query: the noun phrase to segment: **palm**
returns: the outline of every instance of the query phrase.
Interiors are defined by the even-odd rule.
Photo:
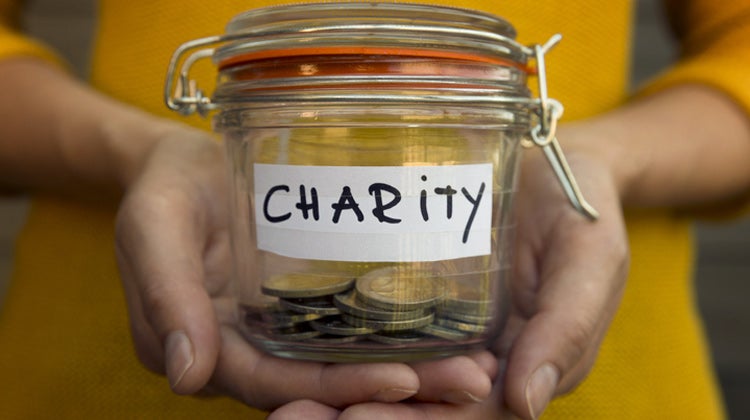
[[[382,405],[375,403],[359,404],[340,411],[312,402],[297,402],[284,406],[278,413],[280,418],[305,411],[309,417],[314,413],[323,419],[337,415],[341,418],[353,418],[374,412],[381,418],[478,418],[501,418],[510,411],[524,418],[531,418],[530,408],[538,416],[543,406],[527,402],[527,384],[532,373],[543,363],[547,362],[560,372],[560,378],[551,391],[558,394],[568,391],[580,382],[592,365],[600,342],[615,311],[624,285],[628,262],[627,243],[618,196],[606,169],[583,155],[569,154],[569,159],[587,197],[601,213],[600,220],[592,222],[575,212],[567,202],[552,172],[540,154],[530,151],[524,161],[516,208],[518,224],[515,265],[516,271],[511,283],[513,306],[506,330],[494,349],[506,369],[502,384],[496,383],[494,396],[479,404],[456,405],[416,403]]]
[[[248,344],[235,330],[236,309],[228,292],[230,259],[225,194],[226,183],[221,146],[200,133],[185,130],[166,138],[155,147],[124,200],[118,215],[117,232],[118,258],[127,298],[135,347],[142,362],[152,370],[166,373],[174,390],[179,393],[193,393],[206,388],[230,395],[255,407],[271,409],[294,400],[311,399],[337,408],[367,401],[395,402],[414,396],[429,401],[467,402],[474,398],[487,396],[497,364],[488,352],[449,359],[436,363],[428,362],[411,366],[399,363],[330,365],[280,359],[258,351]]]

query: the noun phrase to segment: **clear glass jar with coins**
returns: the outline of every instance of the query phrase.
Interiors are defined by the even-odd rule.
[[[217,111],[213,125],[225,140],[229,173],[233,272],[238,328],[253,345],[278,356],[331,362],[413,360],[458,354],[485,347],[502,332],[510,301],[508,286],[511,271],[514,218],[512,207],[522,143],[543,148],[575,206],[585,208],[554,138],[554,127],[562,107],[544,94],[532,99],[526,78],[537,71],[542,86],[544,53],[551,47],[518,45],[513,27],[501,18],[468,10],[413,4],[355,2],[292,5],[253,10],[233,18],[223,35],[187,42],[173,56],[165,90],[167,106],[182,113]],[[219,69],[217,88],[208,98],[190,80],[189,69],[196,60],[210,56]]]

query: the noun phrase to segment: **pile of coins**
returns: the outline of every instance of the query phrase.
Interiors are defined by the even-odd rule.
[[[270,300],[263,306],[245,305],[245,323],[252,328],[277,340],[330,344],[342,344],[363,341],[400,345],[438,340],[463,341],[479,338],[487,329],[493,318],[494,312],[487,282],[476,284],[446,279],[431,273],[405,271],[396,267],[388,267],[369,272],[358,278],[293,274],[272,277],[263,282],[261,290]]]

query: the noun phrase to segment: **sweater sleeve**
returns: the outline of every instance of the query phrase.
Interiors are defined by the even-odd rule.
[[[0,0],[0,60],[6,59],[11,57],[22,56],[38,58],[65,67],[62,60],[48,48],[39,42],[21,34],[18,29],[18,25],[21,9],[19,0]]]
[[[750,120],[750,0],[717,1],[713,0],[663,0],[673,31],[680,42],[680,55],[678,61],[663,73],[648,83],[637,92],[637,96],[650,95],[677,85],[694,84],[708,86],[721,92],[734,101]],[[689,215],[703,219],[721,220],[734,218],[750,214],[750,190],[725,202],[711,204],[688,210]]]
[[[672,67],[643,88],[640,94],[650,94],[677,85],[690,83],[707,85],[722,92],[732,98],[750,117],[750,0],[717,1],[713,0],[665,0],[665,4],[672,26],[681,46],[679,61]]]

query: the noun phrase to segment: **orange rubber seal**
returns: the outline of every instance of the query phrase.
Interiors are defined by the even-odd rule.
[[[463,52],[420,49],[413,49],[361,46],[331,46],[329,47],[310,47],[270,50],[256,51],[233,56],[219,62],[218,67],[222,70],[232,66],[255,61],[277,58],[288,58],[306,56],[362,55],[372,55],[452,59],[514,67],[528,74],[536,74],[536,69],[511,60]]]

